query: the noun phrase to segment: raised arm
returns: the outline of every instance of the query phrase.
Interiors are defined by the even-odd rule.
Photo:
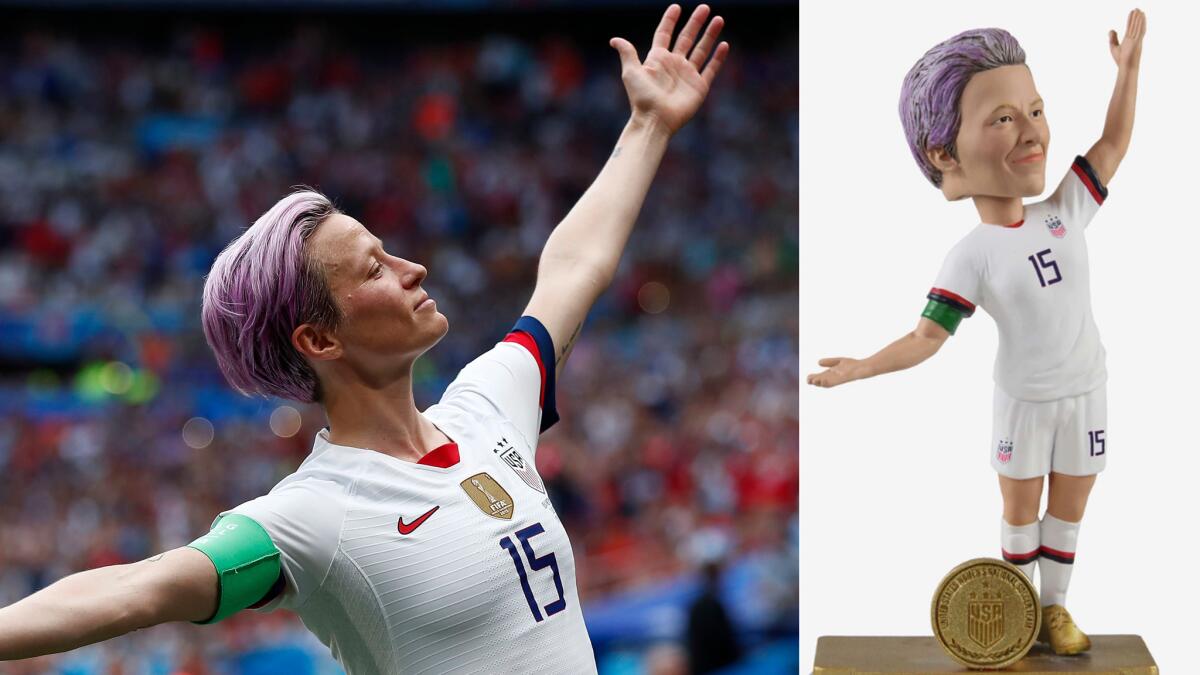
[[[1101,184],[1107,185],[1115,173],[1128,148],[1133,128],[1142,43],[1146,28],[1145,14],[1138,8],[1129,13],[1124,40],[1118,43],[1116,31],[1109,31],[1110,51],[1118,68],[1117,79],[1109,106],[1102,136],[1086,153],[1086,158],[1093,168]]]
[[[828,388],[851,381],[910,368],[926,360],[938,351],[950,334],[944,327],[923,316],[915,330],[898,339],[868,358],[860,360],[841,357],[820,359],[818,365],[828,368],[823,372],[810,374],[807,379],[808,384]]]
[[[98,568],[71,575],[20,601],[0,609],[0,661],[26,658],[67,651],[154,625],[171,621],[202,621],[212,615],[217,605],[218,586],[215,568],[204,553],[191,548],[178,548],[136,563]]]
[[[702,103],[730,48],[726,42],[715,44],[724,20],[715,16],[700,36],[710,11],[706,5],[699,5],[671,46],[672,37],[682,10],[673,4],[666,11],[654,35],[651,49],[642,63],[630,42],[616,37],[609,42],[620,54],[623,83],[631,104],[632,114],[613,152],[595,180],[551,234],[541,254],[535,290],[524,313],[538,318],[549,332],[555,346],[557,368],[560,373],[591,306],[613,280],[623,250],[671,136],[691,118]]]

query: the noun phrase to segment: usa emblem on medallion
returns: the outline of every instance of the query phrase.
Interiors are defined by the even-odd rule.
[[[1041,609],[1034,586],[1019,569],[1004,561],[986,558],[980,558],[963,563],[946,575],[935,592],[931,607],[931,619],[935,638],[952,658],[971,668],[999,669],[1014,664],[1030,651],[1041,627]]]
[[[992,648],[1004,635],[1004,606],[1000,592],[990,592],[985,590],[981,593],[971,593],[967,605],[967,635],[975,643],[985,649]]]
[[[515,505],[511,497],[503,487],[488,474],[486,472],[476,474],[461,482],[460,486],[477,506],[487,515],[499,519],[508,520],[512,518]]]
[[[541,480],[533,466],[524,459],[510,441],[503,437],[493,447],[493,452],[499,456],[525,483],[535,490],[544,494],[546,491]]]
[[[1066,231],[1066,229],[1060,218],[1055,215],[1051,215],[1046,218],[1045,223],[1050,233],[1057,238],[1064,238]]]

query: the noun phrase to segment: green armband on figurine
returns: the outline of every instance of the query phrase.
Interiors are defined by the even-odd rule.
[[[940,325],[953,335],[964,317],[964,314],[957,308],[939,301],[930,299],[927,304],[921,315],[922,317],[927,318]]]
[[[958,295],[940,288],[933,287],[927,296],[928,302],[921,316],[931,320],[940,325],[953,335],[963,318],[971,317],[975,310],[975,305]]]
[[[239,514],[228,514],[215,521],[211,531],[187,545],[204,553],[214,563],[218,576],[218,606],[213,616],[199,624],[215,623],[262,600],[271,592],[281,575],[280,553],[263,527],[253,519]]]

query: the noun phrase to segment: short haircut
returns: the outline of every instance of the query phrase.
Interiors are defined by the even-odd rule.
[[[304,402],[321,401],[321,392],[317,374],[290,341],[294,328],[305,323],[335,330],[342,319],[320,264],[307,254],[307,241],[325,219],[340,212],[325,195],[302,187],[281,199],[220,253],[206,278],[203,295],[202,322],[205,336],[227,381],[241,393],[248,395],[276,396]]]
[[[969,79],[977,73],[1003,66],[1025,64],[1025,53],[1015,38],[1006,31],[996,28],[985,28],[963,32],[933,47],[916,62],[904,79],[900,96],[899,113],[910,150],[921,170],[934,186],[941,188],[942,174],[928,159],[926,151],[940,146],[957,159],[955,143],[961,122],[960,99]]]

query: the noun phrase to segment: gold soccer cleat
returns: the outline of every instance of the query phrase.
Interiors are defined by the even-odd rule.
[[[1042,609],[1043,615],[1041,630],[1038,636],[1038,641],[1048,643],[1055,653],[1061,655],[1072,655],[1087,651],[1091,646],[1090,639],[1077,627],[1068,611],[1062,605],[1050,605]]]

